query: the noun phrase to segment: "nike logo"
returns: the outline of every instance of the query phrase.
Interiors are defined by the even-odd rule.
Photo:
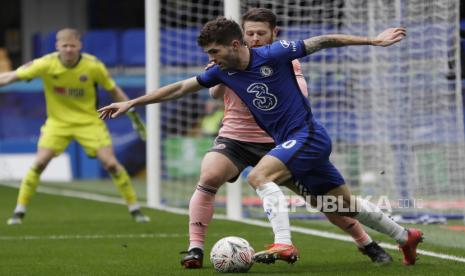
[[[230,76],[236,74],[238,72],[228,72],[229,77]]]

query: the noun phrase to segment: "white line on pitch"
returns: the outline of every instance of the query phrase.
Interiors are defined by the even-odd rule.
[[[59,235],[37,236],[0,236],[0,240],[82,240],[105,239],[126,239],[149,238],[172,238],[187,237],[189,234],[164,233],[154,233],[152,234],[109,234],[101,235],[103,234],[81,235]]]
[[[291,230],[294,232],[316,236],[321,237],[337,240],[349,242],[353,242],[352,238],[346,235],[338,234],[325,231],[316,230],[302,227],[291,226]],[[457,256],[439,253],[435,253],[435,252],[418,249],[416,253],[423,255],[437,258],[461,262],[465,263],[465,258]],[[268,222],[259,221],[248,219],[241,219],[240,222],[253,225],[265,227],[270,227]],[[379,243],[382,247],[395,250],[398,250],[398,246],[393,244],[383,243]]]
[[[125,204],[123,200],[112,196],[98,195],[87,192],[75,191],[49,187],[39,187],[38,191],[43,193],[91,200],[109,203],[121,204]],[[354,242],[349,236],[325,231],[317,230],[301,227],[291,226],[291,230],[294,232],[332,239],[349,242]],[[465,263],[465,258],[457,256],[433,252],[419,249],[417,252],[422,255]],[[270,224],[267,222],[249,219],[243,219],[239,220],[233,220],[241,223],[263,227],[270,228]],[[173,213],[187,215],[188,211],[180,208],[165,207],[161,208],[156,209]],[[380,245],[386,248],[396,250],[398,249],[397,245],[385,243],[381,243]],[[225,215],[215,215],[214,218],[229,220]],[[12,184],[6,184],[2,183],[2,185],[18,188],[18,185]],[[140,204],[145,207],[150,208],[145,204]]]

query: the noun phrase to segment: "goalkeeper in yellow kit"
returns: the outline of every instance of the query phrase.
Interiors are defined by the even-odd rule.
[[[62,153],[74,138],[84,149],[88,156],[98,158],[111,177],[127,204],[130,212],[136,222],[147,222],[151,220],[141,212],[130,178],[123,166],[117,160],[112,148],[110,135],[103,121],[99,119],[96,109],[96,84],[101,86],[110,93],[114,101],[125,101],[129,99],[121,88],[117,86],[109,74],[104,64],[95,57],[81,52],[82,45],[79,32],[73,29],[61,29],[56,36],[56,52],[44,56],[26,64],[16,70],[0,74],[0,86],[21,80],[28,80],[39,77],[43,79],[48,119],[42,127],[35,162],[22,181],[13,217],[8,220],[7,224],[21,224],[25,214],[27,206],[38,185],[40,176],[53,157]],[[137,130],[143,139],[145,138],[145,127],[137,114],[133,112],[129,116]]]

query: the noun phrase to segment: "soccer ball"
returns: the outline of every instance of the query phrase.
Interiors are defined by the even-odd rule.
[[[253,263],[253,256],[255,253],[254,249],[251,247],[248,241],[244,239],[239,237],[230,236],[221,239],[215,243],[211,251],[210,256],[210,260],[214,267],[217,272],[247,272],[251,267]]]

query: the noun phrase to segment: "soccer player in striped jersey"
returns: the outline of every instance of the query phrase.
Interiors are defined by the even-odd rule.
[[[213,217],[215,196],[216,192],[226,181],[233,183],[247,166],[255,166],[262,157],[275,147],[273,140],[267,133],[258,126],[249,110],[235,93],[227,87],[221,84],[209,89],[213,98],[223,97],[225,109],[222,125],[213,147],[203,158],[199,182],[189,204],[189,228],[190,242],[188,250],[180,263],[186,268],[199,268],[203,266],[204,241],[208,226]],[[276,16],[270,9],[256,8],[245,13],[242,18],[242,25],[244,32],[244,40],[248,47],[253,48],[269,44],[273,42],[278,33],[276,25]],[[392,262],[392,257],[383,250],[365,231],[359,222],[355,219],[326,212],[327,219],[334,224],[351,235],[361,252],[367,255],[377,264],[386,264]],[[300,91],[307,97],[307,84],[301,70],[301,66],[298,60],[293,60],[292,64]],[[298,187],[291,181],[286,181],[287,187],[306,198],[309,194],[304,187]]]
[[[416,261],[416,248],[422,240],[422,232],[417,229],[406,229],[393,221],[376,206],[369,201],[352,196],[342,176],[329,159],[332,142],[325,129],[313,116],[309,100],[303,96],[299,89],[291,63],[292,60],[306,56],[324,48],[339,47],[353,45],[366,45],[386,47],[401,41],[406,35],[405,28],[388,28],[373,38],[367,37],[338,34],[318,36],[296,41],[281,40],[265,46],[251,49],[244,45],[242,30],[236,22],[220,17],[207,23],[203,28],[198,38],[198,43],[216,65],[197,76],[162,87],[151,93],[126,102],[114,103],[99,110],[101,118],[115,118],[135,106],[161,102],[176,99],[198,91],[205,87],[210,88],[222,83],[232,89],[241,99],[251,112],[259,126],[271,136],[277,145],[262,158],[248,175],[248,181],[262,200],[265,213],[271,223],[275,237],[275,243],[265,250],[257,253],[254,257],[256,262],[271,263],[278,259],[293,262],[298,258],[298,252],[291,240],[288,209],[279,207],[286,206],[286,198],[277,184],[292,177],[313,195],[329,200],[335,200],[336,210],[322,210],[356,218],[361,223],[394,239],[398,244],[404,255],[404,264],[413,265]]]
[[[22,181],[13,216],[6,223],[11,224],[21,224],[25,215],[27,206],[39,183],[40,175],[54,157],[62,153],[72,140],[76,140],[84,149],[86,154],[91,157],[98,158],[111,177],[127,204],[130,213],[136,222],[147,222],[151,219],[142,213],[129,176],[123,166],[117,160],[113,151],[110,135],[103,121],[99,119],[96,109],[97,97],[96,84],[107,90],[115,101],[125,101],[129,99],[122,89],[118,87],[109,74],[105,65],[94,56],[81,52],[82,45],[79,32],[74,29],[61,29],[56,36],[56,47],[57,51],[34,60],[22,66],[16,70],[0,74],[0,86],[22,80],[30,80],[34,78],[42,78],[44,85],[44,89],[47,111],[47,120],[42,127],[35,161]],[[138,129],[139,133],[143,135],[145,128],[140,117],[132,110],[128,115]]]

